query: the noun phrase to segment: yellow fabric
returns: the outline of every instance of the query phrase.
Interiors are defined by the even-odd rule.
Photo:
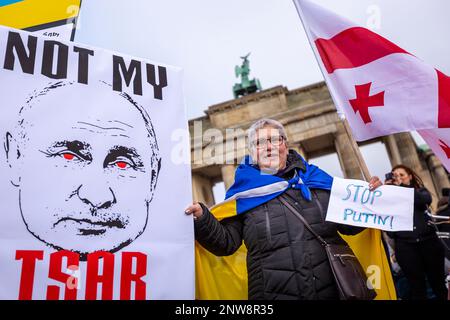
[[[203,300],[244,300],[248,299],[248,284],[246,264],[246,256],[247,252],[244,245],[233,255],[225,257],[218,257],[210,253],[199,244],[197,242],[195,248],[196,270],[196,299]],[[390,269],[381,240],[381,231],[374,229],[368,229],[357,235],[353,236],[342,236],[352,249],[366,272],[368,271],[369,281],[372,277],[372,272],[374,277],[380,277],[375,280],[375,289],[377,292],[377,300],[396,300],[396,293]],[[215,215],[215,209],[211,212]]]
[[[196,299],[203,300],[248,300],[247,271],[246,262],[247,250],[244,244],[231,256],[219,257],[209,252],[196,241],[195,246],[196,276]],[[220,203],[210,209],[211,212],[219,221],[230,216],[236,215],[236,200]]]
[[[196,273],[196,299],[201,300],[248,300],[247,272],[246,263],[247,249],[243,244],[236,253],[230,256],[220,257],[213,255],[196,242],[195,249]]]
[[[26,0],[12,4],[0,7],[0,25],[4,25],[12,28],[23,29],[70,18],[78,16],[80,4],[80,0]]]
[[[377,294],[376,300],[396,300],[397,298],[394,284],[390,267],[381,238],[381,231],[376,229],[366,229],[366,230],[354,236],[350,236],[340,235],[346,241],[353,251],[364,269],[367,272],[369,279],[374,278],[373,284]]]
[[[213,207],[212,206],[211,211],[215,217],[219,220],[221,220],[225,218],[237,215],[236,200],[231,200],[233,201],[223,202]]]

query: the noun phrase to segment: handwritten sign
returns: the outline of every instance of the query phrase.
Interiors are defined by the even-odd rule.
[[[329,221],[343,224],[384,230],[387,231],[413,231],[413,225],[414,195],[414,189],[402,187],[386,185],[380,187],[373,191],[369,190],[368,183],[363,181],[350,179],[343,179],[334,177],[326,220]]]

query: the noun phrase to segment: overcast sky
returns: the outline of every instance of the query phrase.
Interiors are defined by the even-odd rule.
[[[259,78],[264,89],[280,85],[293,89],[323,80],[311,50],[292,0],[229,0],[225,1],[205,0],[83,0],[80,19],[80,27],[76,35],[76,41],[98,46],[181,67],[185,70],[185,94],[189,118],[201,116],[207,106],[232,99],[232,87],[236,80],[233,67],[241,62],[239,57],[251,51],[251,75]],[[380,11],[380,28],[376,31],[445,73],[450,74],[450,43],[448,33],[450,29],[450,0],[314,0],[319,4],[364,26]]]
[[[208,106],[232,99],[232,85],[239,80],[234,76],[234,66],[240,64],[240,56],[251,52],[250,60],[251,76],[259,78],[264,89],[280,85],[293,89],[323,80],[292,0],[228,0],[224,1],[206,0],[83,0],[79,24],[75,41],[109,49],[184,68],[184,85],[188,119],[203,116]],[[448,33],[450,29],[450,0],[312,0],[317,3],[363,26],[375,27],[375,31],[445,73],[450,75],[450,43]],[[390,167],[385,158],[368,164],[372,174],[383,175]],[[335,159],[325,161],[324,166],[335,175],[339,175],[340,170]],[[367,148],[367,162],[373,162],[372,154],[385,153],[382,146]]]

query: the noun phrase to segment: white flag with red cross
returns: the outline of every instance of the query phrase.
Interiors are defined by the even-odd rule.
[[[307,0],[294,0],[295,4],[321,68],[338,111],[345,114],[356,140],[361,141],[376,137],[400,132],[427,129],[450,128],[450,78],[378,34],[355,24]],[[433,135],[435,141],[437,136]]]
[[[434,154],[438,157],[446,169],[450,172],[450,128],[443,129],[435,129],[419,130],[418,132],[432,150]]]

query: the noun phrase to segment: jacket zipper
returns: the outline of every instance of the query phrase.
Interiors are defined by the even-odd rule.
[[[315,191],[312,192],[314,200],[316,204],[319,209],[322,222],[325,222],[324,217],[324,211],[322,206]]]
[[[267,236],[269,241],[271,241],[271,233],[269,217],[269,212],[267,204],[264,204],[265,214],[266,226],[266,230]]]
[[[297,270],[296,260],[294,254],[293,249],[291,245],[289,245],[289,249],[291,257],[291,260],[295,270]],[[292,239],[287,221],[287,216],[284,220],[285,222],[287,233],[288,239],[288,243],[291,244],[292,243]],[[301,286],[299,281],[299,277],[295,276],[295,280],[297,287],[299,293],[301,294]],[[286,210],[288,210],[290,212],[292,212],[281,203],[281,208],[285,216],[286,216]]]

